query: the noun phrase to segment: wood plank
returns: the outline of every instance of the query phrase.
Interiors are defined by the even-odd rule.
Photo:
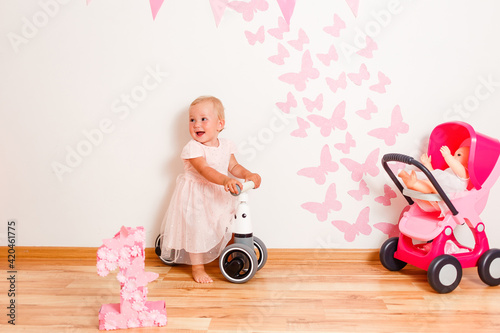
[[[152,301],[162,300],[166,301],[168,321],[166,331],[171,332],[267,332],[419,332],[423,331],[444,332],[491,332],[500,330],[498,307],[500,303],[500,287],[488,287],[481,282],[474,268],[465,269],[461,283],[453,293],[443,295],[434,292],[427,282],[426,272],[409,265],[399,272],[389,272],[380,265],[375,250],[350,251],[346,250],[308,250],[270,249],[268,263],[252,280],[244,284],[231,284],[224,279],[216,262],[206,265],[207,272],[214,278],[214,283],[206,285],[197,284],[192,280],[190,267],[181,265],[172,267],[164,265],[150,248],[147,252],[146,270],[158,273],[160,277],[148,285],[148,299]],[[98,323],[97,315],[102,304],[119,302],[119,285],[114,271],[104,278],[96,274],[96,248],[26,248],[20,250],[21,255],[16,258],[16,296],[17,312],[15,332],[96,332]],[[6,292],[9,287],[9,281],[0,278],[0,302],[7,305],[10,300]],[[14,332],[13,327],[6,323],[6,309],[0,311],[0,332]],[[126,330],[131,333],[161,331],[155,328]]]

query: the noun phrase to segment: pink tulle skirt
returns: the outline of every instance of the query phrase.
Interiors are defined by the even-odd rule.
[[[162,258],[177,263],[195,265],[208,263],[218,258],[220,254],[231,238],[231,224],[236,210],[236,199],[230,193],[225,191],[222,186],[214,184],[201,177],[184,173],[177,178],[176,185],[170,204],[162,224],[162,236],[161,240]]]

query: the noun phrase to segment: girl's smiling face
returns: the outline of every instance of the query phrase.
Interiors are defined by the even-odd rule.
[[[196,141],[208,146],[218,147],[218,135],[224,126],[224,120],[219,119],[213,104],[211,101],[204,101],[190,107],[189,114],[189,131],[192,138]]]

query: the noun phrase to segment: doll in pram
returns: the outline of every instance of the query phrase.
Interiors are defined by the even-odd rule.
[[[466,143],[469,148],[467,168],[469,180],[466,191],[458,193],[447,193],[430,170],[422,163],[409,156],[401,154],[385,154],[382,159],[383,167],[407,201],[409,205],[403,209],[399,222],[400,235],[386,240],[380,250],[380,260],[383,266],[391,271],[399,271],[408,263],[427,271],[428,282],[434,290],[440,293],[452,292],[459,285],[462,275],[462,268],[477,266],[479,275],[482,281],[491,286],[500,285],[500,249],[490,249],[484,225],[479,215],[486,205],[490,189],[500,176],[500,141],[478,133],[469,124],[462,122],[449,122],[437,126],[430,135],[427,154],[431,157],[433,170],[443,170],[449,167],[440,150],[443,146],[447,146],[453,154]],[[418,168],[426,177],[434,189],[433,193],[424,193],[406,188],[388,165],[389,162],[401,162]],[[463,245],[455,238],[454,230],[457,225],[468,225],[474,237],[475,243],[473,249]]]

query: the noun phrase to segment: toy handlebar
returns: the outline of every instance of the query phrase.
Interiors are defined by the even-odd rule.
[[[452,213],[452,214],[457,216],[458,212],[440,185],[437,181],[432,173],[420,162],[412,157],[406,155],[394,153],[385,154],[382,158],[382,164],[385,170],[411,206],[414,202],[413,199],[407,196],[403,193],[404,188],[400,181],[389,167],[387,163],[392,161],[399,162],[415,166],[423,172],[427,177],[443,200]]]
[[[238,188],[238,192],[236,193],[230,193],[234,196],[237,196],[251,189],[254,189],[255,187],[255,185],[253,181],[247,181],[249,182],[245,182],[241,185],[243,185],[243,188],[239,188],[241,187],[238,185],[235,186]]]

